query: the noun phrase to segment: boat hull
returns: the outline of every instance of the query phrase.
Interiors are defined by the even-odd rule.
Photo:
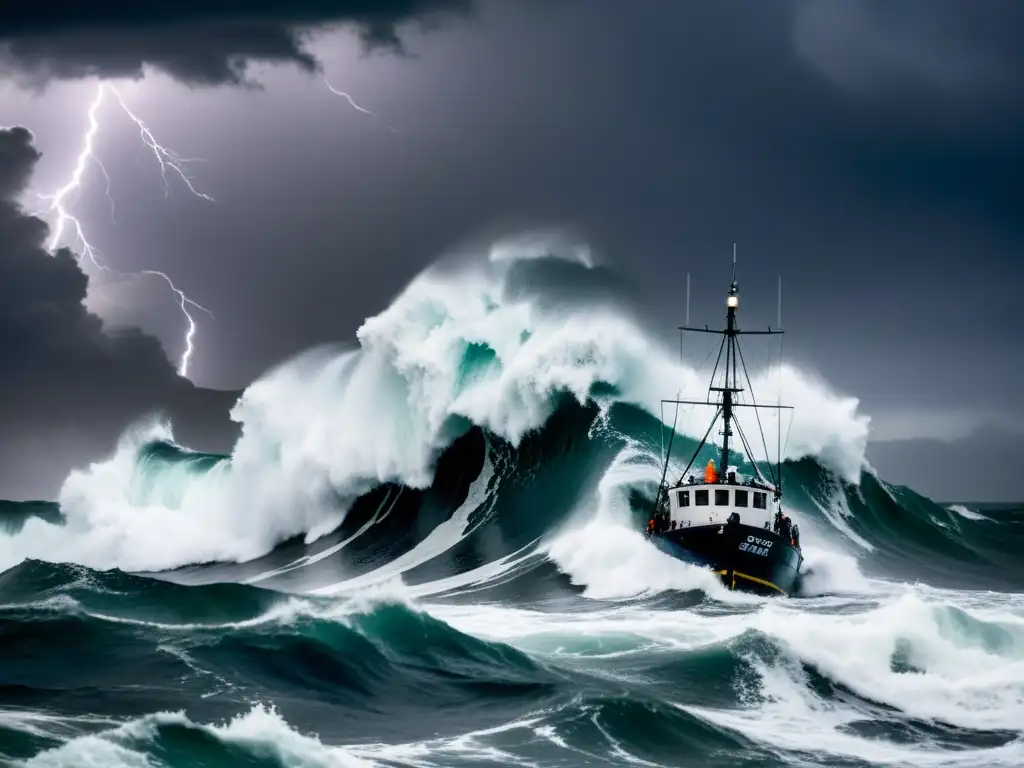
[[[731,525],[716,524],[690,527],[651,534],[650,541],[663,552],[682,561],[709,568],[717,574],[728,589],[768,595],[794,595],[799,588],[800,570],[803,559],[799,549],[772,531],[741,524]]]

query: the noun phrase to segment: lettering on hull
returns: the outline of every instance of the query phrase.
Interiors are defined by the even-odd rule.
[[[759,538],[751,535],[746,537],[746,541],[741,543],[738,548],[741,551],[761,556],[767,556],[773,544],[771,540]]]

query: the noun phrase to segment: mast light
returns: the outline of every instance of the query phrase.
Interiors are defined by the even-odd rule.
[[[739,299],[738,295],[732,294],[727,297],[727,306],[730,308],[734,308],[738,307]]]

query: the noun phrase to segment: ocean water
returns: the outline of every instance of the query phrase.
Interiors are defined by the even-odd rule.
[[[728,592],[707,572],[666,557],[640,535],[660,478],[664,432],[675,426],[672,472],[679,472],[705,430],[710,411],[661,412],[659,398],[700,395],[706,387],[705,349],[689,350],[692,363],[677,363],[626,310],[594,295],[600,273],[581,252],[544,242],[496,245],[481,261],[428,270],[360,330],[357,349],[319,349],[284,364],[248,388],[234,410],[243,432],[230,457],[198,453],[174,442],[172,425],[142,420],[108,456],[70,474],[56,502],[0,503],[0,764],[36,766],[1006,766],[1024,766],[1024,505],[939,504],[878,477],[862,458],[870,424],[855,400],[790,366],[754,378],[754,391],[798,405],[791,424],[783,422],[785,505],[801,527],[807,573],[801,595],[780,599]],[[774,447],[778,425],[765,422],[765,443]]]

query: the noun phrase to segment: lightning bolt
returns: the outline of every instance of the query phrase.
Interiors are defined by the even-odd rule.
[[[66,227],[69,223],[74,227],[79,245],[82,249],[82,255],[86,256],[99,268],[103,268],[97,259],[96,253],[84,234],[81,224],[78,219],[67,212],[64,204],[67,197],[72,193],[80,189],[89,161],[93,160],[103,168],[102,164],[94,154],[95,139],[99,130],[98,111],[103,101],[104,89],[102,83],[87,112],[89,126],[84,138],[84,143],[69,180],[52,195],[39,195],[44,199],[50,201],[49,211],[56,213],[57,217],[47,249],[52,254],[62,239]],[[104,175],[109,181],[109,176],[104,168]]]
[[[158,143],[150,130],[128,107],[119,92],[112,86],[100,82],[95,96],[88,109],[88,128],[84,137],[83,145],[68,181],[51,195],[38,195],[49,202],[49,210],[56,218],[47,248],[51,255],[55,252],[69,227],[73,230],[82,257],[87,257],[99,270],[122,277],[143,275],[156,276],[165,281],[174,295],[188,326],[185,336],[185,348],[177,369],[180,376],[187,377],[189,364],[194,348],[193,342],[197,329],[195,321],[188,308],[193,307],[213,316],[212,312],[185,295],[164,272],[150,269],[129,273],[119,271],[104,263],[98,251],[87,238],[80,220],[68,211],[68,198],[74,193],[81,191],[83,180],[91,161],[98,166],[106,180],[106,193],[111,205],[112,221],[114,216],[114,202],[110,192],[110,178],[104,166],[95,153],[95,141],[100,129],[98,114],[108,89],[113,93],[123,111],[139,128],[141,140],[151,151],[159,164],[166,195],[171,194],[168,173],[173,172],[183,181],[193,195],[212,202],[213,198],[197,190],[184,170],[184,165],[198,159],[182,157]]]
[[[396,129],[384,121],[373,112],[359,105],[348,93],[335,89],[325,77],[324,81],[330,91],[336,95],[345,98],[354,109],[370,116],[377,120],[394,133],[399,133]]]
[[[148,128],[126,105],[117,89],[111,88],[121,107],[131,120],[136,124],[140,131],[140,138],[152,151],[159,165],[165,189],[165,195],[169,195],[170,187],[167,178],[168,169],[173,170],[185,184],[194,195],[211,202],[215,202],[213,198],[197,190],[181,166],[189,162],[199,162],[200,158],[183,158],[158,143]]]
[[[178,299],[179,306],[188,323],[185,339],[186,348],[181,357],[178,371],[180,376],[187,377],[188,363],[194,350],[193,339],[197,328],[194,319],[186,307],[190,305],[214,317],[212,312],[186,296],[183,291],[177,288],[169,277],[165,273],[155,270],[142,270],[140,274],[158,276],[164,280]]]

